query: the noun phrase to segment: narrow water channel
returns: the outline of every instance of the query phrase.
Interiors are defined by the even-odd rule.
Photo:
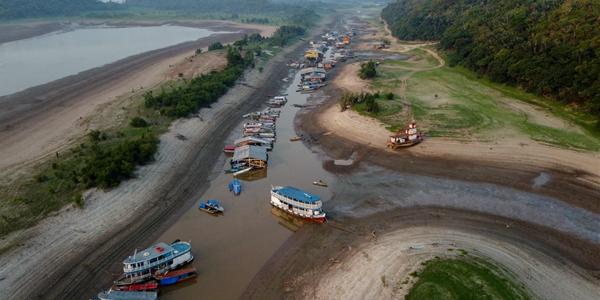
[[[282,108],[280,117],[277,121],[277,140],[269,156],[267,177],[252,181],[242,181],[243,188],[241,196],[235,196],[228,190],[227,183],[232,180],[232,174],[226,174],[221,170],[227,163],[224,154],[221,158],[222,163],[218,163],[219,175],[214,179],[206,192],[198,197],[197,203],[162,235],[157,241],[171,242],[176,239],[191,241],[195,258],[193,265],[198,271],[198,279],[161,290],[161,299],[196,299],[200,296],[207,299],[232,299],[240,296],[251,279],[302,222],[272,209],[269,202],[271,185],[291,185],[319,195],[327,202],[331,195],[327,188],[315,186],[311,183],[319,178],[330,183],[333,179],[333,175],[325,171],[317,155],[303,145],[302,141],[290,142],[290,138],[295,136],[294,117],[298,109],[292,104],[305,104],[309,96],[296,92],[296,87],[300,80],[300,75],[294,72],[294,79],[291,85],[281,93],[288,93],[288,103]],[[198,210],[197,205],[200,201],[208,199],[219,199],[226,210],[223,216],[213,216]],[[240,128],[229,137],[229,143],[242,135]]]

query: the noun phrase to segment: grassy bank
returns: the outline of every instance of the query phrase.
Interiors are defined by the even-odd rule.
[[[444,259],[434,259],[426,262],[423,270],[410,274],[414,276],[418,277],[417,282],[413,285],[405,299],[409,300],[432,299],[511,299],[531,299],[527,291],[516,283],[503,271],[499,268],[485,261],[466,256],[460,258]]]
[[[373,115],[394,130],[403,127],[412,118],[416,119],[427,132],[428,136],[488,140],[518,134],[525,135],[534,140],[562,147],[594,151],[600,151],[600,132],[594,129],[594,118],[562,104],[546,100],[518,89],[479,78],[472,72],[460,67],[439,67],[439,62],[422,48],[409,51],[413,58],[405,61],[384,61],[378,68],[378,75],[372,82],[372,87],[383,92],[393,92],[401,96],[392,100],[378,99],[380,108],[379,113]],[[400,106],[407,111],[403,114],[398,114]]]
[[[11,232],[32,226],[49,214],[71,203],[80,207],[84,205],[83,193],[90,188],[109,189],[134,176],[137,167],[151,162],[158,148],[160,135],[165,132],[175,119],[188,116],[216,101],[232,87],[247,68],[254,67],[255,63],[266,60],[270,57],[263,54],[262,49],[275,46],[283,47],[293,42],[304,33],[303,27],[283,26],[272,37],[266,39],[256,35],[245,38],[222,50],[217,50],[227,57],[227,66],[221,70],[216,70],[189,80],[183,79],[166,83],[154,90],[143,93],[139,92],[133,96],[128,95],[123,108],[127,113],[120,121],[100,130],[93,130],[74,147],[60,153],[39,167],[35,175],[17,183],[13,182],[7,186],[0,187],[0,197],[7,200],[0,203],[0,237]]]

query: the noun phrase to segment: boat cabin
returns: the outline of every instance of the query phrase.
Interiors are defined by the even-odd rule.
[[[263,147],[267,149],[267,151],[271,150],[272,148],[272,142],[262,139],[256,137],[248,136],[246,137],[235,140],[234,144],[235,144],[236,147],[246,146],[246,145]]]

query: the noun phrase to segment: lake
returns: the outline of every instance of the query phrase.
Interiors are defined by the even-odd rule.
[[[129,27],[84,27],[69,31],[60,31],[36,37],[0,44],[0,96],[11,94],[29,88],[110,63],[129,56],[186,42],[209,36],[216,32],[205,29],[165,25],[163,26]]]

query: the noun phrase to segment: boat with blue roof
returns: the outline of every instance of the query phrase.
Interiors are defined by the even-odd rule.
[[[199,205],[199,209],[209,213],[212,214],[223,213],[224,209],[221,205],[219,201],[215,199],[210,199],[205,202],[201,202]]]
[[[322,202],[320,196],[309,193],[297,188],[289,186],[276,186],[271,189],[271,199],[270,201],[271,205],[292,215],[300,217],[307,220],[322,223],[326,221],[326,214],[322,209]]]
[[[129,285],[144,282],[152,279],[156,272],[165,272],[176,269],[192,261],[194,258],[191,252],[191,244],[188,242],[176,241],[171,244],[161,242],[156,244],[139,252],[136,251],[133,256],[130,256],[123,261],[123,275],[115,281],[115,285]]]

